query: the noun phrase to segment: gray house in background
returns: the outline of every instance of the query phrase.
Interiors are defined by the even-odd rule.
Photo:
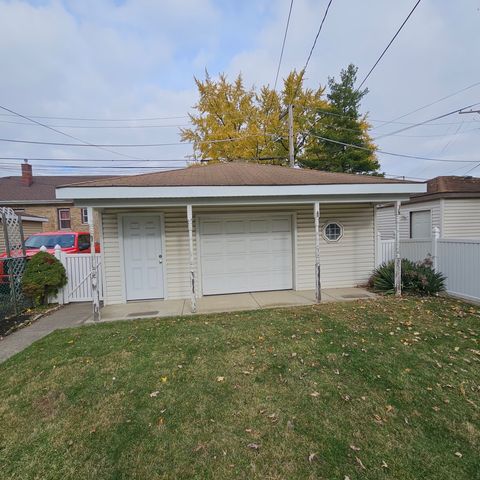
[[[431,238],[434,227],[438,227],[441,238],[474,239],[480,239],[480,177],[440,176],[427,181],[427,193],[413,194],[409,200],[401,203],[400,238]],[[377,232],[381,233],[382,239],[393,239],[395,232],[395,225],[394,208],[392,204],[385,204],[377,207],[376,222]]]

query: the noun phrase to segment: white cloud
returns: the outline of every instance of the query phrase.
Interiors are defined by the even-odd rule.
[[[216,2],[212,0],[129,0],[122,2],[89,0],[51,1],[36,6],[19,0],[0,1],[0,57],[2,61],[0,80],[1,104],[27,114],[90,117],[166,117],[186,113],[197,101],[193,75],[202,76],[205,66],[214,75],[223,70],[232,78],[242,71],[247,84],[273,84],[290,1]],[[477,46],[479,11],[475,0],[452,4],[425,0],[420,5],[368,81],[369,93],[363,105],[373,119],[389,120],[474,82],[480,77]],[[359,79],[364,76],[411,8],[411,2],[390,2],[371,0],[367,2],[333,2],[307,72],[309,86],[325,85],[328,76],[338,76],[339,70],[351,62],[359,66]],[[426,156],[477,160],[478,130],[474,130],[476,117],[456,115],[444,120],[455,125],[422,127],[405,132],[405,136],[394,136],[379,140],[380,147],[386,150]],[[293,68],[302,68],[327,3],[314,0],[295,0],[281,72],[282,78]],[[178,141],[177,129],[73,129],[64,131],[93,142],[104,143],[152,143]],[[77,148],[18,145],[2,143],[2,156],[24,156],[47,157],[57,155],[79,158],[112,158],[110,154],[91,148]],[[459,169],[461,164],[437,163],[382,157],[383,167],[388,173],[431,176]],[[480,100],[480,88],[476,88],[401,120],[413,123]],[[3,138],[28,138],[61,142],[67,139],[39,127],[0,123]],[[178,158],[190,153],[190,146],[124,150],[129,154],[152,158]],[[394,130],[401,125],[392,125],[372,131],[377,134]],[[157,123],[181,124],[186,119],[172,119]],[[57,120],[51,124],[66,125],[73,122]],[[22,121],[14,118],[1,116],[0,120]],[[462,129],[455,135],[462,120]]]

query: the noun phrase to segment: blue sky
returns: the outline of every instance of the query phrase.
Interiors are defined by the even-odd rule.
[[[197,100],[193,76],[202,77],[206,67],[213,76],[225,71],[231,79],[241,71],[248,85],[273,83],[290,0],[265,1],[173,0],[66,0],[38,1],[0,0],[0,56],[3,70],[0,76],[0,104],[25,114],[62,117],[119,118],[169,117],[186,115]],[[390,120],[480,80],[479,44],[480,0],[447,1],[423,0],[368,82],[370,92],[362,105],[375,127],[371,134],[391,132],[402,125],[381,126],[380,120]],[[413,0],[334,0],[307,72],[308,85],[314,87],[326,83],[328,76],[336,76],[350,61],[358,65],[360,78],[366,73],[414,4]],[[433,125],[412,129],[405,133],[379,139],[380,148],[394,152],[446,159],[479,161],[480,115],[453,115]],[[90,122],[44,119],[66,132],[92,143],[166,143],[178,141],[178,125],[186,124],[186,117],[145,122]],[[303,66],[328,0],[295,0],[281,73]],[[111,160],[124,158],[95,148],[31,145],[0,142],[1,156],[74,158],[105,160],[80,164],[93,166],[86,173],[99,173],[96,167],[121,164]],[[425,178],[449,173],[464,174],[473,164],[399,159],[379,154],[383,170],[390,174]],[[0,116],[1,138],[64,142],[68,139],[38,126],[9,123],[24,121],[17,118]],[[418,122],[480,100],[480,85],[401,120],[405,122]],[[122,153],[138,158],[182,159],[192,153],[189,145],[167,147],[122,149]],[[19,168],[5,164],[16,162],[1,160],[0,175],[14,174]],[[33,162],[39,172],[47,173],[46,162]],[[94,126],[129,126],[149,128],[86,128]],[[163,166],[179,166],[183,162],[157,162]],[[143,165],[132,159],[122,165]]]

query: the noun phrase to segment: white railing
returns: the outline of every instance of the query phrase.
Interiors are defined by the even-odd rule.
[[[55,255],[64,265],[68,279],[67,284],[62,290],[58,292],[56,299],[57,303],[65,304],[73,302],[77,302],[92,301],[91,270],[91,265],[92,259],[90,253],[80,254],[66,254],[60,250],[56,250]],[[100,299],[103,299],[103,288],[101,262],[101,254],[96,252],[95,257],[98,275],[98,284]]]
[[[400,239],[400,257],[415,261],[421,261],[431,255],[435,269],[446,276],[446,289],[448,293],[471,300],[480,301],[480,240],[438,238],[438,235],[433,235],[431,239]],[[383,240],[379,234],[377,240],[377,265],[393,260],[395,256],[395,240],[389,239]]]

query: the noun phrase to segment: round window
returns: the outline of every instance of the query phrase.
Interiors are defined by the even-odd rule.
[[[324,237],[329,241],[330,241],[334,242],[339,240],[343,235],[343,227],[339,223],[333,222],[329,222],[331,223],[327,223],[324,227]]]

